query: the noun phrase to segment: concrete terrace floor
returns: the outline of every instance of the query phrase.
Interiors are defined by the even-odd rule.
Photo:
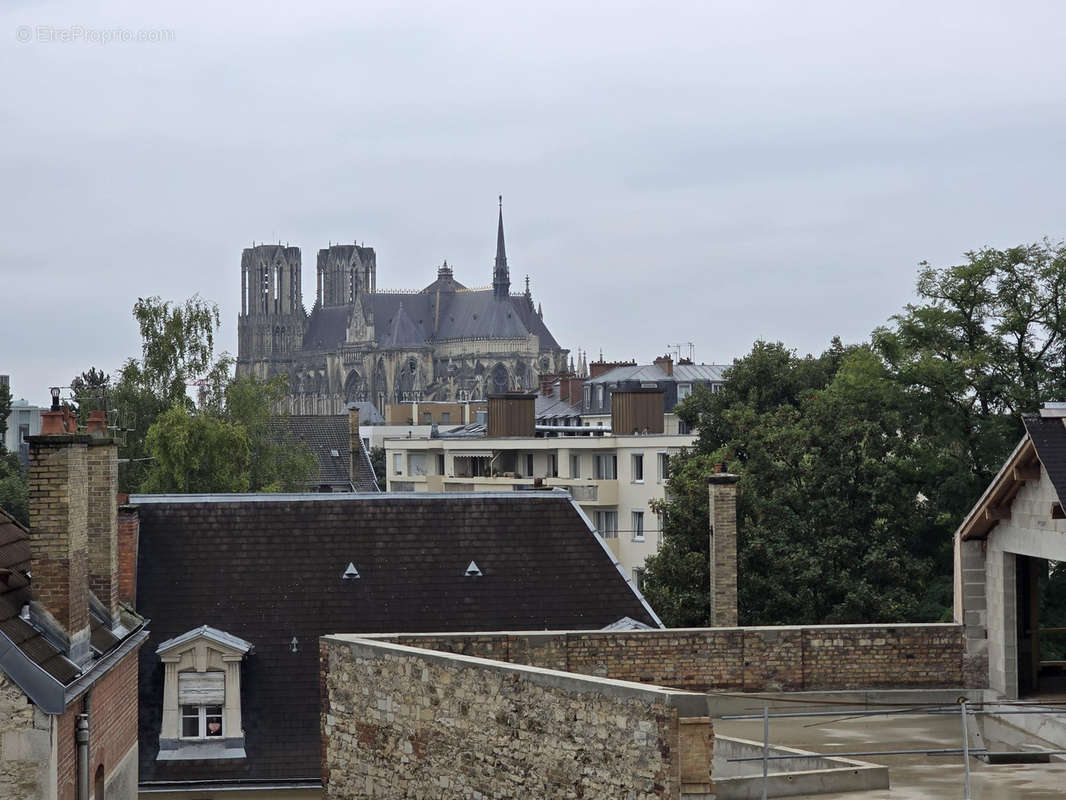
[[[926,748],[961,748],[961,723],[958,716],[907,715],[845,718],[787,718],[770,720],[770,743],[823,753]],[[889,766],[891,788],[887,790],[811,795],[820,800],[918,800],[922,798],[964,798],[964,772],[961,755],[940,756],[899,755],[895,756],[855,756],[857,760]],[[1024,765],[988,765],[976,758],[971,758],[971,791],[973,800],[1011,800],[1015,798],[1066,798],[1066,762]],[[715,720],[715,733],[763,741],[762,720]],[[989,749],[998,749],[993,742]]]

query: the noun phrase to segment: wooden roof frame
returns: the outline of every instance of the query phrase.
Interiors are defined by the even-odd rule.
[[[1001,469],[955,532],[962,540],[985,539],[998,522],[1010,519],[1013,499],[1027,481],[1040,480],[1042,466],[1032,440],[1027,433],[1016,447]]]

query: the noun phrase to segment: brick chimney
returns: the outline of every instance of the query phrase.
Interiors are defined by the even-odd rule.
[[[42,413],[42,434],[26,438],[29,445],[30,540],[33,601],[31,611],[54,636],[66,639],[68,656],[76,665],[85,666],[91,661],[88,586],[88,447],[92,437],[76,433],[76,422],[67,408],[59,409],[58,390],[53,390],[52,410]]]
[[[91,438],[87,451],[87,487],[88,497],[87,510],[89,577],[89,588],[107,610],[113,625],[120,621],[119,602],[119,572],[117,494],[118,476],[117,443],[108,435],[105,411],[92,411],[88,417],[87,432]]]
[[[359,411],[358,407],[352,407],[348,410],[350,445],[350,480],[354,483],[358,474],[358,460],[361,454],[362,444],[360,436],[360,426]]]
[[[553,394],[553,389],[555,381],[559,379],[559,375],[552,373],[540,374],[539,383],[540,393],[546,397],[551,397]]]
[[[654,365],[660,368],[668,376],[673,376],[673,366],[674,366],[672,357],[668,354],[658,357],[653,361]]]
[[[136,587],[138,563],[139,537],[139,515],[137,506],[128,504],[128,495],[119,497],[119,505],[117,518],[118,534],[117,544],[118,556],[118,595],[120,601],[132,607],[136,607]]]
[[[608,362],[601,359],[598,361],[592,362],[588,365],[589,373],[589,378],[593,379],[617,367],[628,366],[636,366],[636,360]]]
[[[736,498],[738,476],[725,471],[725,464],[719,464],[709,479],[710,555],[710,626],[715,627],[734,627],[738,625],[737,584],[737,531]]]

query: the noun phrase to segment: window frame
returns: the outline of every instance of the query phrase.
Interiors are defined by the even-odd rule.
[[[644,483],[645,479],[644,472],[644,453],[633,453],[631,456],[631,481],[634,483]]]
[[[644,523],[644,510],[631,510],[631,541],[636,542],[642,542],[646,541]]]

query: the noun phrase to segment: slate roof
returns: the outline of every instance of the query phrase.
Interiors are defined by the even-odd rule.
[[[328,485],[335,487],[349,487],[353,484],[356,491],[375,492],[379,490],[367,450],[361,446],[357,459],[357,471],[355,476],[351,475],[350,437],[348,415],[294,415],[274,419],[269,423],[274,440],[283,445],[292,437],[308,446],[316,456],[319,468],[318,473],[313,482],[313,486]]]
[[[1066,503],[1066,422],[1060,417],[1023,416],[1023,422],[1027,433],[1035,447],[1038,458],[1043,465],[1061,501]]]
[[[725,381],[724,372],[730,365],[697,364],[689,365],[674,364],[672,376],[667,375],[663,369],[653,364],[616,367],[594,378],[589,379],[586,383],[598,384],[603,383],[614,383],[623,381],[674,382],[721,382]]]
[[[441,310],[434,330],[434,294],[423,292],[415,293],[377,292],[366,295],[374,314],[376,342],[384,347],[422,346],[436,340],[480,338],[513,338],[536,334],[543,349],[559,349],[559,344],[526,298],[520,295],[497,300],[491,289],[441,293]],[[353,305],[314,307],[309,317],[303,343],[304,350],[336,349],[346,341],[348,321]]]
[[[23,605],[32,601],[32,580],[29,576],[31,555],[29,533],[23,526],[0,509],[0,629],[30,660],[62,685],[69,687],[81,674],[75,664],[36,627],[20,616]],[[123,640],[114,635],[92,606],[90,612],[90,641],[98,656],[108,652]],[[130,630],[143,620],[125,609],[123,622]],[[91,597],[91,604],[100,607],[99,601]]]
[[[318,636],[333,633],[438,632],[601,628],[625,617],[659,627],[655,618],[567,494],[560,492],[418,494],[177,497],[141,495],[130,498],[140,509],[138,605],[152,620],[152,642],[140,651],[140,780],[142,784],[190,781],[280,781],[318,777],[320,768]],[[246,640],[255,647],[242,663],[242,713],[247,757],[242,760],[204,762],[156,761],[162,709],[163,669],[155,651],[158,644],[205,624]],[[345,581],[341,576],[351,561],[362,577]],[[472,560],[483,572],[480,578],[463,575]]]

